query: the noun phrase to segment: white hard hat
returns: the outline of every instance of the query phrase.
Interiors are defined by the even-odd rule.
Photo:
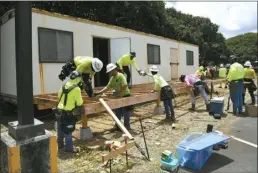
[[[221,69],[224,65],[222,64],[220,64]]]
[[[250,61],[246,61],[244,65],[245,66],[251,67],[252,66]]]
[[[158,72],[159,71],[157,66],[156,65],[152,65],[154,66],[151,66],[150,71],[153,72]]]
[[[106,73],[108,73],[113,70],[117,68],[117,66],[115,64],[111,63],[107,65],[106,68]]]
[[[97,72],[101,71],[102,67],[103,69],[103,65],[102,61],[97,58],[93,58],[92,62],[92,66],[95,72]]]

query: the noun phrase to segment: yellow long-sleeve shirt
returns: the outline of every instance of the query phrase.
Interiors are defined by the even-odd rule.
[[[168,83],[166,81],[161,75],[157,74],[155,75],[153,75],[154,83],[155,83],[154,86],[154,90],[158,91],[162,89],[161,88],[168,85]]]
[[[127,55],[124,55],[121,57],[120,58],[117,62],[117,65],[118,63],[120,69],[122,69],[123,66],[125,66],[134,65],[132,66],[136,69],[135,70],[139,71],[139,69],[136,63],[135,59],[134,57],[131,61],[130,54],[125,54]]]
[[[232,80],[237,80],[245,78],[244,77],[244,69],[242,65],[236,62],[237,63],[232,64],[230,67],[227,78],[229,82],[234,81]]]
[[[256,74],[254,70],[255,69],[249,68],[245,68],[244,71],[244,78],[251,79],[255,79],[256,78]]]
[[[78,87],[76,87],[70,91],[67,95],[67,99],[66,106],[64,104],[65,94],[62,94],[63,91],[61,86],[58,95],[58,99],[59,97],[60,101],[57,107],[58,109],[67,111],[71,111],[77,106],[81,106],[83,105],[83,101],[81,93],[81,89]],[[65,85],[65,89],[67,89],[73,86],[78,84],[80,80],[83,80],[80,78],[79,78],[72,80],[68,81]],[[61,94],[62,96],[63,97],[60,100]]]
[[[90,75],[88,76],[92,79],[94,77],[95,73],[92,69],[92,62],[93,58],[92,57],[82,56],[78,56],[74,58],[74,62],[76,66],[76,71],[77,71],[81,73],[85,73]]]

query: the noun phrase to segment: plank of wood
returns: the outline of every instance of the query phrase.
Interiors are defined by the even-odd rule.
[[[135,141],[130,141],[132,142],[129,142],[125,145],[116,149],[117,150],[114,150],[105,155],[102,156],[102,161],[104,162],[108,161],[108,160],[113,158],[121,154],[127,150],[135,146]]]
[[[159,99],[159,94],[157,93],[147,93],[149,94],[145,94],[134,96],[126,97],[118,99],[110,100],[106,102],[112,110],[113,109],[114,109],[131,105],[133,105],[150,101],[153,101]],[[85,105],[85,113],[88,115],[95,113],[103,112],[106,110],[101,103],[95,103],[91,104]]]
[[[128,138],[132,140],[133,138],[133,137],[123,125],[121,122],[110,108],[106,102],[101,98],[99,100],[102,105],[104,106],[107,111],[111,116],[114,120],[118,126],[128,137]]]

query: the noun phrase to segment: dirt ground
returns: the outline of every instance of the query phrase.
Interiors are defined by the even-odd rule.
[[[129,160],[129,166],[127,169],[125,154],[117,156],[112,162],[112,172],[161,172],[159,165],[161,154],[164,150],[169,150],[176,154],[176,148],[179,142],[186,136],[192,132],[205,132],[206,130],[207,124],[212,124],[215,128],[227,133],[227,129],[233,121],[238,119],[229,112],[228,114],[225,110],[225,114],[220,120],[216,120],[205,111],[206,107],[202,98],[197,100],[197,111],[193,112],[189,112],[188,109],[190,106],[190,99],[189,96],[182,96],[175,99],[177,102],[181,102],[180,100],[189,98],[183,105],[175,109],[176,117],[178,121],[176,128],[172,130],[172,123],[164,120],[166,115],[154,115],[153,111],[155,107],[155,103],[148,104],[138,107],[134,110],[134,114],[131,118],[131,125],[132,131],[130,131],[134,137],[136,142],[144,149],[144,140],[143,140],[139,118],[142,118],[142,122],[146,139],[151,162],[145,160],[139,151],[134,147],[128,150]],[[80,153],[76,154],[70,154],[60,151],[58,154],[58,168],[60,173],[69,173],[74,172],[78,173],[93,172],[109,172],[109,166],[104,167],[102,161],[102,155],[108,153],[108,149],[103,145],[105,140],[123,141],[122,134],[121,132],[110,132],[110,130],[115,124],[111,117],[107,114],[99,114],[89,118],[88,126],[93,130],[94,139],[86,141],[81,141],[77,139],[74,139],[74,145],[80,148]],[[228,97],[228,89],[221,89],[216,86],[215,90],[219,92],[219,95],[225,97],[224,110],[226,109]],[[45,120],[46,128],[56,134],[54,127],[54,120]],[[3,131],[4,126],[1,130]]]

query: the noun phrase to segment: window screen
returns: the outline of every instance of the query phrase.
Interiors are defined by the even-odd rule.
[[[40,62],[65,62],[70,60],[73,59],[73,33],[71,32],[62,31],[49,29],[44,28],[40,28],[38,29],[39,39],[39,54]]]
[[[147,50],[148,64],[160,64],[160,46],[157,45],[147,44]]]
[[[186,65],[194,65],[194,62],[193,51],[191,51],[187,50],[186,53]]]

